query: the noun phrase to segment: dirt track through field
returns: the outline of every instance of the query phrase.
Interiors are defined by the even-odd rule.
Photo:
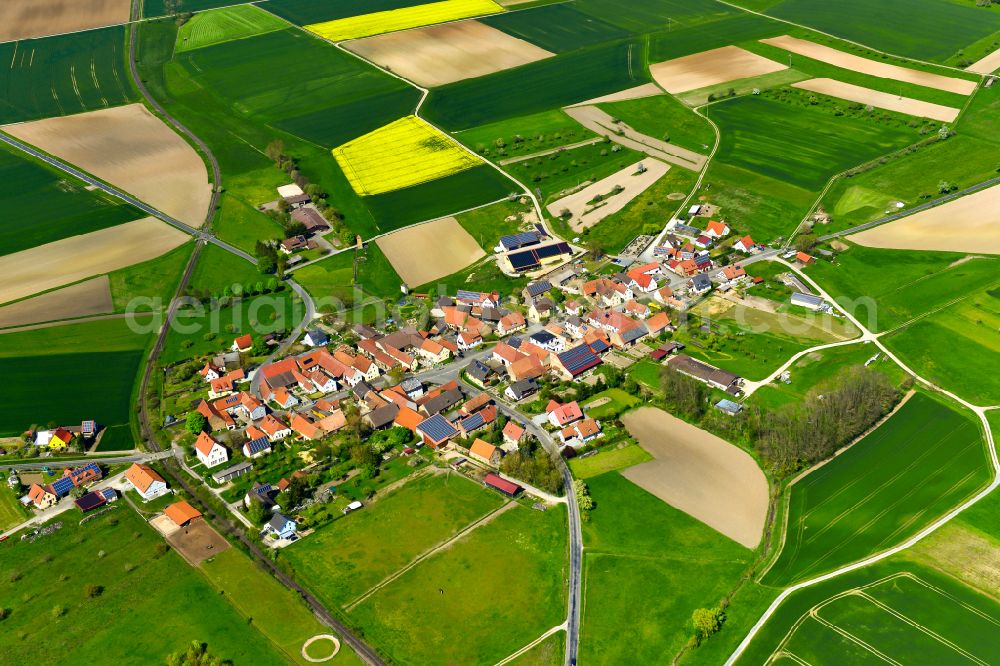
[[[639,132],[624,122],[614,123],[614,118],[596,106],[577,106],[564,109],[565,113],[591,131],[610,138],[617,143],[662,160],[698,172],[707,161],[707,157],[695,152],[646,135]]]
[[[624,426],[655,459],[621,471],[622,475],[674,507],[688,514],[748,548],[756,548],[762,535],[768,509],[768,483],[763,473],[749,454],[717,437],[656,408],[644,407],[622,416]]]
[[[111,313],[113,308],[109,279],[106,275],[9,305],[0,307],[0,328],[14,327],[43,322]]]
[[[886,78],[965,95],[971,94],[976,88],[976,82],[964,80],[880,62],[848,53],[810,41],[785,35],[777,37],[759,40],[763,43],[842,68],[879,77]]]
[[[426,284],[444,276],[450,275],[487,255],[474,238],[452,216],[398,231],[378,239],[376,243],[405,283],[413,287]]]
[[[934,119],[945,122],[953,122],[959,115],[960,109],[891,94],[826,78],[817,78],[795,83],[791,86],[879,108],[915,116]]]
[[[1000,254],[1000,184],[903,218],[851,235],[848,239],[867,247],[910,250],[932,250]]]
[[[967,71],[983,74],[989,74],[1000,69],[1000,49],[997,49],[966,68]]]
[[[474,20],[469,20],[386,34],[344,43],[345,48],[422,86],[433,87],[469,78],[477,77],[537,61],[555,55],[546,50]]]
[[[129,20],[130,0],[0,0],[0,42],[72,32],[122,23]]]
[[[199,227],[204,223],[211,199],[211,190],[204,162],[190,145],[142,105],[137,104],[7,126],[2,128],[12,135],[81,168],[142,200],[190,226]]]
[[[675,94],[719,84],[734,80],[757,76],[787,69],[784,65],[735,46],[727,46],[650,65],[650,73],[658,85],[668,92]]]
[[[44,291],[155,258],[187,241],[190,236],[152,217],[147,217],[118,226],[60,240],[27,250],[0,257],[0,275],[5,276],[0,286],[0,303],[16,300]]]
[[[648,157],[578,191],[548,205],[547,210],[554,216],[559,216],[565,210],[569,210],[572,216],[568,221],[572,229],[577,232],[592,226],[609,216],[621,210],[629,203],[666,174],[671,166]],[[606,196],[601,205],[595,206],[588,203],[600,194]],[[623,187],[622,191],[612,196],[608,196],[616,186]],[[637,174],[639,164],[646,166],[646,172]]]

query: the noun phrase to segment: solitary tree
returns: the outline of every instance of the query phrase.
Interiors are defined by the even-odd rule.
[[[199,412],[195,411],[189,413],[186,420],[186,427],[191,434],[198,435],[204,431],[208,425],[206,417]]]
[[[172,654],[167,657],[167,666],[223,666],[226,662],[219,658],[210,654],[207,649],[207,644],[194,641],[185,651]]]
[[[692,613],[692,623],[699,640],[709,637],[720,629],[725,617],[724,613],[719,609],[698,608]]]

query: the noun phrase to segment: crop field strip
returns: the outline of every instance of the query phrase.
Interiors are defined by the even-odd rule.
[[[431,25],[503,12],[505,9],[491,0],[442,0],[437,2],[379,12],[375,12],[353,17],[305,25],[305,29],[325,39],[336,42]]]
[[[481,22],[550,51],[558,53],[575,50],[587,46],[630,37],[629,31],[584,13],[569,3],[558,3],[486,17]]]
[[[75,113],[129,103],[137,98],[124,67],[125,32],[122,25],[72,34],[0,44],[0,124]]]
[[[919,392],[878,428],[841,455],[810,473],[791,487],[785,544],[771,567],[761,580],[768,585],[785,585],[866,557],[899,543],[982,486],[989,476],[981,434],[972,419]]]
[[[965,602],[911,573],[903,572],[845,591],[814,606],[798,620],[772,654],[772,658],[783,657],[817,665],[844,663],[848,660],[859,663],[871,660],[905,663],[928,660],[938,663],[970,662],[986,666],[1000,648],[1000,616],[993,616]]]
[[[482,164],[480,160],[451,139],[416,116],[407,116],[334,149],[333,154],[355,191],[362,196],[386,193],[450,175]]]
[[[235,5],[226,8],[197,13],[178,30],[176,52],[182,52],[254,36],[287,28],[286,22],[254,5]]]
[[[333,2],[326,0],[265,0],[257,5],[299,26],[348,18],[371,13],[405,8],[428,3],[427,0],[340,0]]]

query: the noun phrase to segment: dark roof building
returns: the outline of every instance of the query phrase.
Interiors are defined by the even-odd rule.
[[[103,506],[107,501],[103,493],[99,491],[91,491],[73,502],[82,512],[87,512]]]
[[[732,388],[737,388],[742,379],[740,376],[720,369],[683,354],[679,354],[667,360],[667,365],[681,373],[690,376],[707,384],[723,390],[728,390]]]
[[[556,355],[561,366],[573,377],[577,376],[600,364],[601,360],[590,346],[585,343],[571,349]]]
[[[421,422],[417,427],[418,432],[421,434],[425,442],[434,448],[436,448],[442,445],[458,433],[457,429],[446,419],[438,413]]]
[[[487,486],[495,489],[510,497],[515,497],[524,490],[522,487],[512,482],[508,481],[493,473],[489,473],[483,478],[483,483]]]

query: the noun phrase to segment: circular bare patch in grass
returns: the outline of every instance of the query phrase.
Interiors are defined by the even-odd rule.
[[[326,634],[317,635],[307,640],[303,645],[301,651],[302,657],[308,661],[314,663],[320,663],[328,661],[334,658],[339,652],[341,646],[338,638],[332,635]],[[320,657],[314,656],[315,652],[311,654],[309,648],[311,648],[316,642],[327,641],[332,644],[332,652],[325,656]]]

